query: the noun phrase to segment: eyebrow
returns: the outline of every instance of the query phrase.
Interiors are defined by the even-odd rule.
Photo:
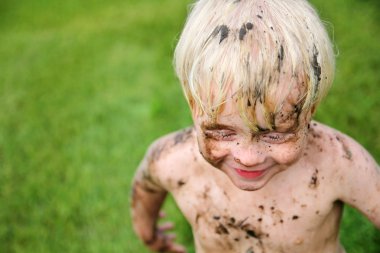
[[[232,127],[232,126],[216,123],[203,123],[201,127],[203,128],[201,129],[208,130],[213,130],[230,129],[231,131]]]

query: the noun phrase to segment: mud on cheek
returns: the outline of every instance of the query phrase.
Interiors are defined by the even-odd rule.
[[[203,140],[199,140],[200,153],[204,158],[207,161],[214,166],[217,167],[220,163],[223,160],[224,156],[222,153],[218,143],[216,143],[216,141],[209,138],[204,138]]]

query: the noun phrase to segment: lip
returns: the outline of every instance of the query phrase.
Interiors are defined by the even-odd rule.
[[[235,170],[240,177],[247,179],[255,179],[261,177],[267,171],[266,169],[262,170],[255,170],[257,171],[251,170],[244,170],[235,168]]]

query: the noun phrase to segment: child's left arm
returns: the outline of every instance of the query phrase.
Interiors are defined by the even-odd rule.
[[[380,170],[379,166],[369,153],[355,141],[346,136],[340,136],[339,142],[341,146],[342,154],[342,161],[337,177],[338,181],[337,190],[340,194],[340,199],[350,205],[362,212],[376,227],[380,229]]]

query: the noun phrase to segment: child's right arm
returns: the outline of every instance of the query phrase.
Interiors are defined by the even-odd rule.
[[[152,174],[152,170],[155,170],[155,166],[159,166],[154,161],[157,152],[161,152],[162,147],[156,143],[151,146],[145,157],[139,166],[137,171],[133,180],[131,206],[132,221],[135,232],[146,245],[153,251],[163,252],[184,253],[185,249],[180,245],[174,243],[174,236],[165,233],[172,228],[172,225],[168,223],[160,226],[157,224],[160,217],[160,210],[167,194],[167,192],[160,184],[158,179]]]

